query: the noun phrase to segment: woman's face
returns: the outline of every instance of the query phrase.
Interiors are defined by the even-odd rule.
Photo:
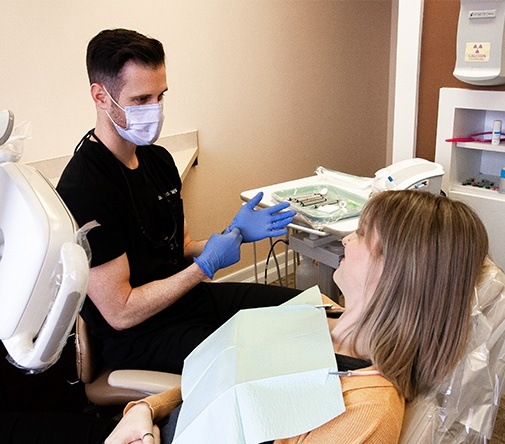
[[[364,301],[374,292],[382,272],[382,258],[373,257],[371,249],[365,238],[364,234],[361,228],[342,239],[342,243],[344,247],[344,257],[340,263],[339,267],[334,273],[333,277],[335,282],[345,296],[347,307],[347,302],[357,298]],[[375,245],[377,241],[375,233],[372,238],[371,246]]]

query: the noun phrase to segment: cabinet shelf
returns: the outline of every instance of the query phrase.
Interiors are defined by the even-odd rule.
[[[493,145],[489,143],[481,142],[459,142],[455,145],[459,148],[473,149],[475,150],[495,152],[500,152],[505,153],[505,142],[502,142],[498,145]]]
[[[466,195],[490,199],[495,199],[499,201],[505,201],[505,194],[500,193],[496,190],[482,188],[471,186],[466,186],[459,184],[452,184],[450,187],[450,193],[455,192],[462,194],[468,194]]]

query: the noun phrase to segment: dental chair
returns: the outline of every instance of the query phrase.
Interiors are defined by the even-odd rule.
[[[76,358],[78,378],[84,383],[86,395],[89,401],[98,406],[124,406],[129,402],[143,398],[149,395],[169,390],[173,391],[174,398],[180,398],[181,375],[145,370],[118,370],[112,371],[104,362],[100,354],[100,346],[96,339],[91,335],[85,322],[79,314],[76,324]]]
[[[484,277],[476,289],[472,317],[472,330],[467,351],[451,377],[431,395],[419,397],[407,405],[400,444],[428,443],[440,444],[471,443],[487,443],[492,435],[502,393],[505,374],[505,275],[502,270],[489,260],[486,265]]]

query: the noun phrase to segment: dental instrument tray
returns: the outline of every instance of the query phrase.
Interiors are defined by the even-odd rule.
[[[322,225],[335,222],[341,219],[353,217],[359,215],[367,199],[363,197],[326,183],[320,183],[290,189],[277,191],[272,193],[272,198],[278,202],[288,201],[292,209],[302,216],[304,220],[312,226],[319,229]]]

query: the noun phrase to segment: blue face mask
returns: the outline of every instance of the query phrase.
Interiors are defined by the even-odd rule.
[[[126,122],[126,127],[124,128],[117,124],[111,117],[106,110],[106,113],[116,129],[119,135],[126,140],[136,145],[140,146],[149,145],[156,141],[159,137],[164,119],[163,110],[163,103],[161,100],[159,103],[134,106],[120,106],[112,97],[104,87],[105,91],[116,105],[125,112]]]

